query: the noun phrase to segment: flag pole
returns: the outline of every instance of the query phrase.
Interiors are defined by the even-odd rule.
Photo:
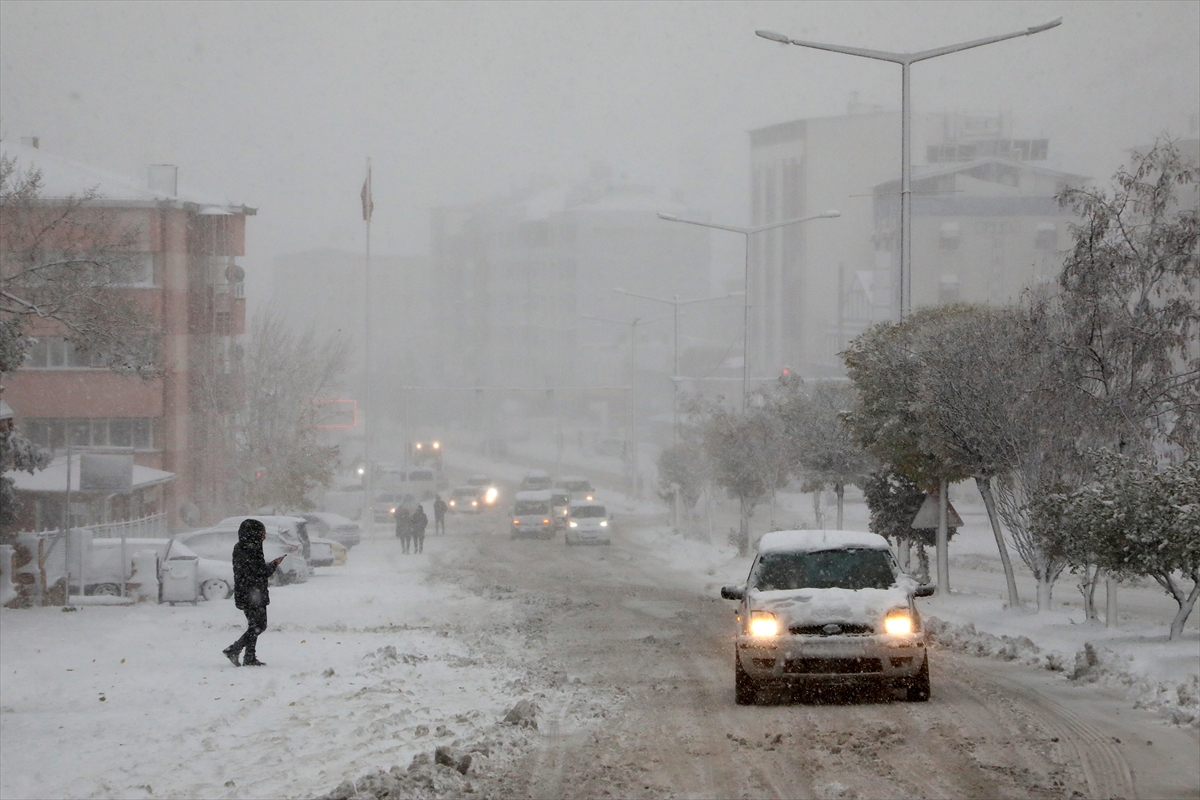
[[[370,235],[373,206],[371,160],[369,156],[366,161],[367,172],[362,195],[365,226],[364,303],[364,365],[365,387],[364,430],[364,492],[362,517],[364,534],[371,538],[374,531],[374,515],[373,506],[374,496],[373,467],[371,459],[371,424],[373,413],[371,382],[371,245]]]

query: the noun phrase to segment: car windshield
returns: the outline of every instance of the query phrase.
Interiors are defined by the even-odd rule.
[[[477,491],[472,488],[468,489],[455,490],[452,495],[453,498],[460,499],[475,498],[477,495]]]
[[[852,590],[889,588],[896,582],[887,551],[875,549],[837,549],[812,552],[769,552],[761,555],[751,575],[750,588],[762,591],[778,590],[839,588]]]
[[[585,480],[579,481],[569,481],[564,484],[571,491],[592,491],[591,483]]]
[[[488,485],[490,482],[490,478],[483,476],[476,476],[468,478],[467,483],[476,487]]]
[[[596,505],[591,506],[576,506],[570,512],[572,517],[579,518],[602,518],[606,516],[606,511],[604,506]]]
[[[517,501],[514,511],[514,516],[537,515],[549,514],[549,505],[544,501]]]

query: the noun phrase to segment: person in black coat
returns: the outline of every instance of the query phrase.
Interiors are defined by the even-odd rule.
[[[425,537],[425,531],[428,524],[428,518],[424,510],[422,505],[418,504],[417,508],[413,513],[411,520],[411,524],[414,547],[414,552],[419,553],[423,553],[423,545]]]
[[[244,612],[248,625],[247,631],[234,643],[222,651],[235,666],[266,666],[256,658],[256,639],[267,627],[267,606],[269,602],[269,580],[284,557],[279,557],[268,563],[262,550],[267,530],[261,521],[254,519],[242,520],[238,534],[239,540],[234,546],[232,557],[234,576],[234,595],[236,607]],[[238,658],[244,648],[245,652],[244,660],[239,664]]]
[[[411,516],[407,510],[401,505],[397,505],[394,514],[396,530],[396,536],[401,540],[402,554],[408,554],[410,550],[410,545],[412,534]]]

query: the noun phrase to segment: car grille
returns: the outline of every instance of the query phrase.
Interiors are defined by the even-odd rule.
[[[845,624],[839,623],[835,625],[825,624],[794,626],[789,628],[789,632],[794,635],[828,636],[833,635],[869,635],[875,633],[874,626],[859,624]]]
[[[785,660],[783,671],[788,674],[865,674],[882,672],[882,663],[880,658],[800,658]]]

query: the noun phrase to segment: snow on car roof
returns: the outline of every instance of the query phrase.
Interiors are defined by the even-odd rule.
[[[759,543],[758,549],[760,553],[771,551],[788,551],[792,552],[815,551],[849,547],[877,549],[890,549],[889,544],[885,538],[877,534],[867,532],[836,530],[823,531],[811,530],[792,530],[788,531],[775,531],[764,534]]]

